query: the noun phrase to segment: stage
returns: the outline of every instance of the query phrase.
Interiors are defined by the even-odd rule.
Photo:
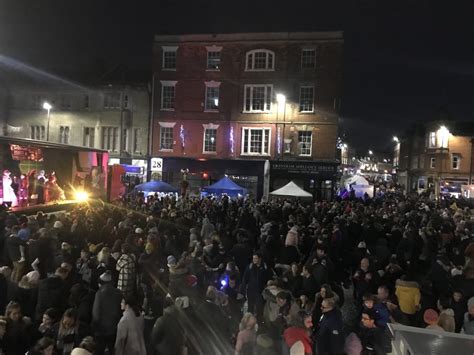
[[[46,204],[22,207],[16,206],[18,207],[13,207],[6,211],[19,215],[25,214],[26,215],[34,215],[41,211],[44,213],[49,213],[72,209],[76,205],[81,202],[77,200],[64,200],[62,201],[54,202]]]

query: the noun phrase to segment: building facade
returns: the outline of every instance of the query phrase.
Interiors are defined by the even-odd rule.
[[[396,144],[394,160],[398,165],[394,166],[397,170],[399,183],[404,186],[407,192],[416,191],[420,193],[429,190],[437,196],[441,194],[450,194],[456,196],[461,195],[461,186],[473,184],[474,154],[474,128],[471,122],[429,122],[423,125],[418,125],[414,128]]]
[[[134,85],[100,85],[92,87],[86,87],[76,84],[60,82],[48,82],[44,84],[22,80],[10,80],[8,84],[8,90],[4,97],[6,102],[2,117],[3,133],[7,136],[45,141],[70,145],[109,150],[110,156],[110,164],[123,164],[130,179],[137,177],[142,181],[146,181],[149,146],[148,134],[150,121],[149,110],[149,91],[146,86]],[[50,104],[50,110],[46,109],[45,103]]]
[[[227,174],[240,184],[248,188],[254,196],[259,197],[266,193],[263,182],[265,162],[270,162],[268,190],[279,188],[292,179],[318,197],[330,198],[337,171],[336,144],[338,129],[337,109],[340,102],[342,67],[342,32],[314,32],[310,33],[269,33],[163,36],[155,36],[153,68],[154,72],[152,113],[153,121],[153,156],[163,158],[163,179],[177,185],[181,179],[180,169],[189,169],[188,181],[195,191]]]

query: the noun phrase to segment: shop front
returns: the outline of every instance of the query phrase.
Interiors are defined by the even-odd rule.
[[[334,198],[336,183],[338,162],[297,161],[270,161],[270,191],[275,190],[287,184],[288,182],[293,181],[305,190],[313,194],[314,200],[331,200]]]

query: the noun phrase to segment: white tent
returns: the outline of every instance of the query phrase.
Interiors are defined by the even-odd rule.
[[[275,196],[285,196],[289,197],[306,198],[311,198],[313,197],[311,193],[309,193],[302,189],[298,186],[292,181],[286,185],[272,192],[270,192],[270,195]]]

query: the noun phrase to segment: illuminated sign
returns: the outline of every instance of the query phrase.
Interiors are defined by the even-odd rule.
[[[151,171],[154,172],[162,172],[163,168],[163,159],[161,158],[151,158]]]

